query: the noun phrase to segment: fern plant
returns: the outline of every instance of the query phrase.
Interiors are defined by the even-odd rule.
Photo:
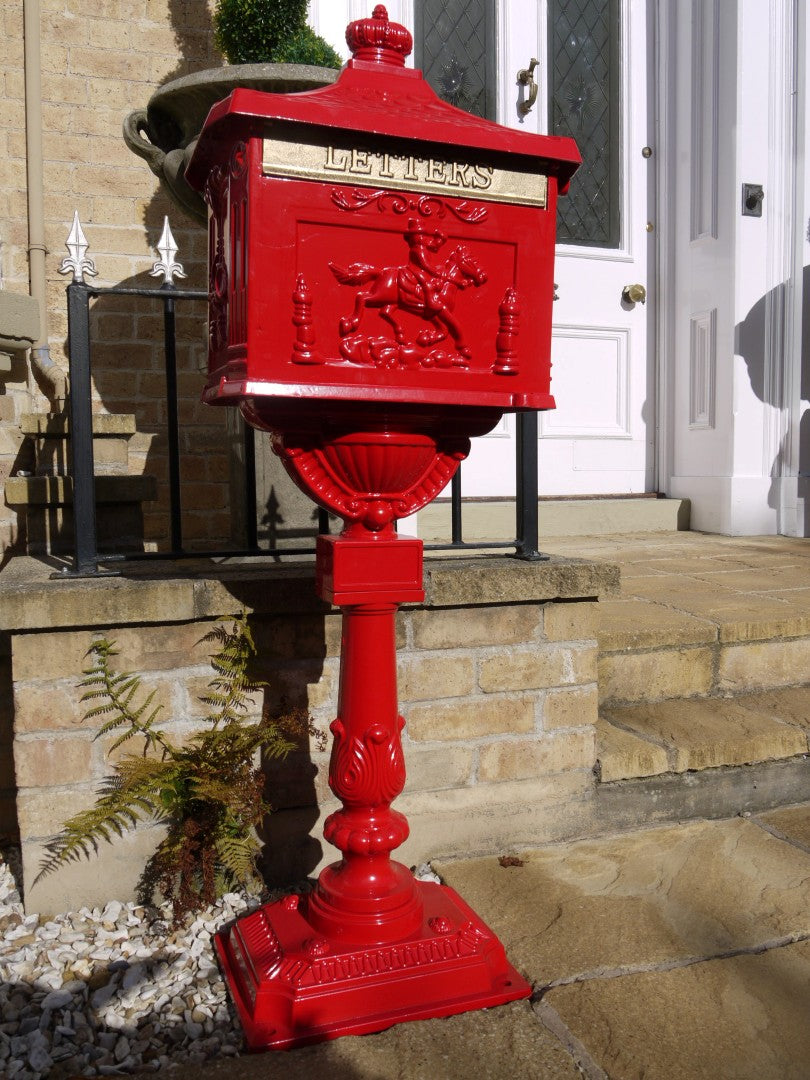
[[[127,754],[113,765],[113,773],[103,782],[94,806],[72,817],[46,846],[37,880],[69,862],[92,856],[101,841],[110,842],[149,818],[166,826],[166,833],[143,870],[139,885],[140,901],[150,903],[156,890],[171,901],[175,923],[230,889],[258,884],[257,859],[260,847],[255,830],[272,808],[264,796],[264,775],[255,762],[259,751],[267,758],[283,758],[306,733],[318,735],[304,710],[294,710],[274,719],[264,710],[258,723],[246,720],[251,696],[266,685],[249,673],[256,649],[245,615],[236,618],[230,628],[219,625],[200,641],[220,646],[210,660],[215,674],[201,700],[209,709],[203,728],[182,745],[172,741],[156,724],[162,707],[154,704],[154,690],[141,699],[139,675],[114,671],[115,644],[104,639],[94,641],[87,654],[93,661],[83,672],[81,701],[91,704],[84,718],[105,718],[95,737],[116,733],[110,752],[133,739],[142,739],[141,754]]]
[[[334,68],[341,68],[341,59],[334,49],[306,24],[307,0],[218,0],[214,18],[216,44],[230,63],[237,64],[266,62],[308,64]]]

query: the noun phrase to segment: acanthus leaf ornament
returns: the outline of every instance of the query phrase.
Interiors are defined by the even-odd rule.
[[[62,260],[59,269],[60,274],[73,273],[73,283],[83,283],[85,274],[92,276],[97,276],[97,272],[92,260],[86,256],[89,246],[79,219],[78,210],[75,210],[72,225],[65,245],[70,255]]]
[[[398,716],[395,731],[389,731],[381,724],[369,726],[361,738],[347,733],[344,722],[339,718],[333,722],[330,729],[334,736],[332,766],[330,770],[330,788],[347,806],[356,806],[390,804],[403,790],[405,782],[405,767],[400,736],[405,721]]]

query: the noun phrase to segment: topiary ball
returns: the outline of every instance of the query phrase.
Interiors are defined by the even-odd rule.
[[[309,64],[339,68],[342,62],[336,52],[306,24],[307,0],[218,0],[214,21],[216,45],[231,64],[270,62],[275,63],[287,62]]]
[[[339,55],[323,38],[319,36],[308,26],[304,27],[280,43],[273,57],[273,62],[305,64],[338,69],[342,66],[342,61]]]

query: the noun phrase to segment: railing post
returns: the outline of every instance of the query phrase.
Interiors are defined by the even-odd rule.
[[[74,573],[95,574],[98,568],[91,392],[89,313],[90,288],[82,281],[73,281],[67,288],[70,391],[69,396],[69,412],[73,502],[74,548]]]
[[[172,280],[166,280],[159,290],[163,293],[165,372],[167,407],[167,429],[171,551],[180,553],[183,549],[179,454],[179,437],[177,379],[175,302],[172,294],[177,290]]]
[[[463,546],[462,513],[461,472],[460,466],[454,474],[451,480],[451,541],[454,546]]]
[[[534,411],[517,414],[516,491],[516,557],[534,561],[549,558],[539,552],[538,507],[538,413]]]
[[[249,551],[259,551],[258,534],[258,524],[256,482],[256,461],[255,430],[242,419],[245,474],[245,521],[246,543]]]

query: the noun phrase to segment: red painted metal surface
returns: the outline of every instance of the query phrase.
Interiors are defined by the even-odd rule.
[[[395,615],[400,603],[422,601],[422,542],[396,534],[394,523],[425,505],[449,482],[474,437],[492,429],[504,411],[552,407],[549,356],[556,198],[580,161],[573,141],[519,133],[475,118],[438,100],[420,74],[403,67],[411,37],[377,6],[371,19],[353,23],[346,34],[354,56],[334,87],[297,95],[271,95],[239,89],[212,110],[186,175],[209,203],[209,370],[203,398],[211,403],[238,405],[251,425],[270,432],[274,449],[299,487],[346,523],[342,535],[318,537],[317,591],[344,612],[340,683],[329,778],[341,806],[325,823],[324,835],[342,857],[322,872],[314,892],[265,906],[218,937],[217,946],[251,1049],[287,1048],[344,1035],[375,1031],[404,1020],[441,1016],[527,997],[532,989],[509,963],[500,942],[458,895],[445,886],[419,882],[390,855],[408,836],[407,820],[391,806],[406,781],[396,687]]]
[[[409,869],[389,856],[408,837],[407,819],[390,805],[406,784],[401,735],[404,722],[398,712],[396,690],[395,614],[400,602],[422,599],[422,544],[417,540],[355,526],[351,535],[318,538],[318,592],[344,609],[338,717],[331,726],[333,741],[329,780],[343,806],[325,820],[324,837],[341,851],[341,860],[323,870],[311,895],[287,897],[242,919],[216,943],[250,1048],[288,1048],[344,1035],[373,1032],[401,1021],[440,1016],[496,1005],[530,995],[531,987],[509,963],[499,940],[451,888],[415,880]]]
[[[418,72],[401,66],[407,41],[382,18],[365,22],[378,26],[387,43],[380,50],[363,44],[333,86],[292,96],[239,89],[212,110],[186,174],[191,183],[204,190],[210,208],[210,349],[205,401],[236,404],[255,397],[432,404],[508,410],[552,408],[549,360],[556,200],[579,160],[573,140],[516,131],[476,118],[441,101]]]

